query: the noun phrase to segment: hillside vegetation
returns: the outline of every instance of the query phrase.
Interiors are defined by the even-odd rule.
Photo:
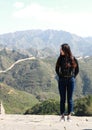
[[[38,58],[25,60],[18,63],[13,66],[9,71],[5,72],[0,72],[0,82],[1,86],[0,91],[0,100],[2,100],[5,107],[7,113],[22,113],[25,111],[26,107],[29,108],[36,104],[37,102],[41,102],[48,99],[52,99],[52,98],[58,101],[59,99],[58,86],[56,78],[55,68],[55,64],[57,59],[56,57],[47,57],[45,58]],[[76,79],[76,84],[74,96],[74,99],[78,98],[83,97],[86,95],[92,94],[92,66],[92,57],[87,57],[89,58],[81,58],[83,59],[79,60],[80,72],[77,78]],[[7,69],[5,68],[9,67],[16,61],[14,57],[18,57],[18,59],[24,59],[28,57],[27,55],[23,55],[17,52],[11,53],[11,50],[9,53],[9,50],[2,50],[2,51],[0,54],[0,55],[2,58],[0,65],[1,71]],[[10,90],[15,93],[18,93],[18,95],[14,94],[10,94],[10,96],[8,93]],[[6,54],[8,53],[12,54],[11,56]],[[22,99],[24,98],[25,100]]]
[[[55,65],[59,52],[60,45],[63,43],[68,43],[70,46],[74,55],[77,56],[81,56],[83,57],[79,61],[80,72],[76,79],[76,85],[74,93],[75,105],[75,111],[76,115],[83,114],[82,109],[84,110],[85,108],[84,114],[88,115],[86,114],[92,115],[92,103],[88,103],[90,101],[92,102],[92,98],[90,97],[84,97],[92,94],[92,43],[92,39],[91,37],[85,38],[60,30],[29,30],[25,31],[20,31],[13,33],[9,33],[1,35],[0,36],[0,99],[3,103],[6,113],[24,113],[28,110],[34,113],[34,109],[36,109],[35,104],[36,106],[39,102],[41,105],[40,109],[41,108],[47,108],[46,111],[42,111],[40,110],[41,113],[46,112],[51,113],[51,112],[57,114],[56,113],[55,111],[58,111],[58,108],[55,107],[54,111],[52,110],[54,105],[58,102],[59,102],[59,97],[57,80],[57,76],[55,72]],[[52,107],[47,112],[48,106],[49,103]],[[32,57],[32,56],[36,58],[31,59],[30,57]],[[78,112],[79,105],[80,107],[79,111]]]
[[[28,108],[33,106],[38,103],[38,101],[32,94],[26,93],[27,92],[17,90],[7,85],[0,83],[0,99],[2,102],[5,109],[5,113],[18,114],[23,114]]]
[[[60,115],[60,108],[59,108],[60,106],[59,101],[54,100],[52,99],[48,99],[50,100],[46,100],[42,102],[37,104],[31,108],[30,108],[23,114],[31,114],[44,115],[48,115],[46,114],[51,115],[53,114]],[[81,98],[75,100],[74,103],[74,115],[79,116],[92,116],[92,95],[91,95]]]

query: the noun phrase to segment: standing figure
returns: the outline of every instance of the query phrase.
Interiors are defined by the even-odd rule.
[[[60,51],[60,55],[57,60],[55,70],[59,78],[58,82],[58,86],[60,95],[60,108],[61,120],[64,121],[65,121],[65,110],[66,96],[67,98],[67,105],[68,109],[67,111],[68,115],[67,116],[67,120],[70,121],[71,119],[71,114],[73,111],[73,95],[75,84],[75,79],[77,75],[79,72],[79,67],[77,59],[73,56],[69,45],[66,43],[65,43],[61,45]],[[67,97],[66,95],[67,93]]]

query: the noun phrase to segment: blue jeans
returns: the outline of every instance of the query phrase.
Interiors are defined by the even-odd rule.
[[[65,113],[65,109],[66,97],[66,92],[67,94],[67,101],[68,113],[69,115],[72,111],[73,113],[73,99],[72,101],[73,94],[75,83],[75,78],[73,77],[68,78],[70,77],[66,78],[59,78],[58,87],[59,87],[60,99],[60,114],[64,114]]]

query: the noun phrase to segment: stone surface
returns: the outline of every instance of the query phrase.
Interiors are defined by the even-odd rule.
[[[60,116],[54,115],[0,115],[0,130],[92,130],[92,117],[78,117],[72,116],[72,121],[70,122],[67,121],[67,117],[65,117],[65,122],[61,122],[60,120]]]
[[[5,114],[5,110],[3,106],[2,102],[0,102],[0,114],[3,114],[1,115]]]

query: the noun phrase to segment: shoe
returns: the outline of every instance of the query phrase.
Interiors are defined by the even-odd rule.
[[[65,114],[61,115],[61,117],[60,121],[63,122],[65,121],[65,116],[64,115]]]
[[[71,119],[71,115],[68,115],[67,117],[67,121],[69,122],[73,121]]]

